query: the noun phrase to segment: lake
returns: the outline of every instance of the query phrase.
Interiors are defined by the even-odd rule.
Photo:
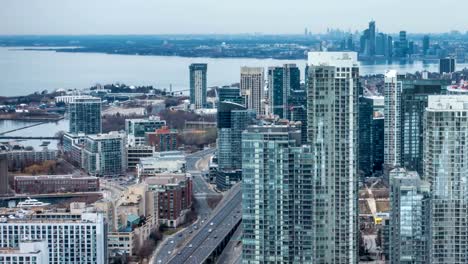
[[[188,89],[189,81],[189,72],[188,68],[191,63],[198,62],[208,63],[208,86],[219,86],[239,82],[240,66],[257,66],[264,67],[280,65],[287,63],[296,63],[302,70],[307,62],[303,60],[244,59],[240,58],[197,58],[154,56],[122,55],[113,55],[94,53],[66,53],[50,51],[29,51],[11,47],[0,47],[0,95],[5,96],[23,95],[44,90],[52,91],[59,88],[70,89],[89,88],[97,83],[104,84],[121,82],[130,85],[152,85],[157,88],[168,88],[171,84],[174,91]],[[360,73],[364,75],[368,74],[383,73],[388,69],[395,69],[402,73],[419,71],[423,70],[438,71],[438,64],[424,64],[420,61],[410,64],[395,64],[361,65]],[[457,68],[468,67],[468,64],[457,65]]]

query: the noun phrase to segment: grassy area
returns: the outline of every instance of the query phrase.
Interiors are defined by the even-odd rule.
[[[176,233],[182,229],[182,227],[178,227],[180,228],[169,228],[163,231],[163,235],[166,236],[170,236]]]

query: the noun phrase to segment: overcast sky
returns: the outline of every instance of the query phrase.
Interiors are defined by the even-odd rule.
[[[468,20],[466,14],[468,7],[468,0],[0,0],[0,34],[145,34],[220,33],[303,33],[305,26],[313,32],[324,32],[328,27],[345,29],[362,30],[371,19],[375,19],[379,30],[390,33],[406,30],[410,33],[419,32],[445,32],[455,29],[464,32],[468,30]]]

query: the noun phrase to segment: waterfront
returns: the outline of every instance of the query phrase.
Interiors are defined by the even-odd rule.
[[[23,137],[35,136],[39,137],[41,136],[48,137],[55,136],[56,133],[60,131],[68,131],[69,121],[65,119],[54,122],[50,122],[35,126],[19,130],[4,134],[3,136],[25,136]],[[0,133],[27,126],[29,126],[39,122],[29,122],[17,120],[0,120]],[[37,149],[41,149],[40,145],[42,144],[43,140],[22,140],[17,142],[25,146],[31,146]],[[50,142],[49,149],[57,149],[57,140],[45,140]],[[7,142],[12,140],[3,139],[1,142]]]
[[[7,96],[25,95],[37,91],[47,90],[52,91],[59,88],[72,89],[88,88],[97,83],[103,84],[120,82],[129,85],[152,85],[157,88],[168,88],[171,84],[174,91],[188,89],[189,79],[188,65],[195,62],[208,63],[208,86],[219,86],[239,82],[240,66],[256,66],[265,67],[279,65],[286,63],[295,63],[303,70],[306,60],[241,59],[227,58],[200,58],[124,55],[112,55],[96,53],[65,53],[50,51],[29,51],[11,47],[0,47],[0,70],[2,74],[0,81],[0,96]],[[382,64],[370,65],[361,65],[361,75],[381,73],[382,74],[388,69],[395,69],[402,73],[425,70],[432,71],[438,71],[438,64],[424,64],[420,62],[415,62],[411,64],[400,64],[396,63],[391,65]],[[458,64],[457,69],[468,67],[468,64]]]

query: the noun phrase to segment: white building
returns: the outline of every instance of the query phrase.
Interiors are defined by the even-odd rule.
[[[49,255],[47,243],[45,240],[38,240],[36,241],[28,240],[18,242],[20,243],[18,248],[0,248],[0,263],[3,264],[49,264]]]
[[[140,162],[137,166],[137,170],[138,176],[140,180],[144,177],[153,176],[160,173],[180,173],[185,172],[186,168],[186,159],[184,153],[179,151],[170,151],[166,152],[156,152],[153,157],[140,158]]]
[[[29,211],[8,211],[2,210],[0,216],[0,248],[21,248],[21,242],[23,239],[32,240],[46,240],[49,256],[48,263],[55,264],[70,263],[74,264],[83,263],[91,263],[96,264],[107,263],[107,235],[106,224],[102,214],[87,212],[84,210],[74,210],[70,213],[60,212],[47,212],[37,213]]]
[[[308,119],[307,128],[314,165],[312,170],[313,184],[311,191],[311,199],[313,226],[313,263],[353,264],[358,262],[358,247],[357,166],[358,99],[359,83],[359,70],[356,52],[309,52],[308,58],[309,74],[308,72],[307,113]]]
[[[387,173],[389,171],[393,168],[400,166],[401,158],[401,104],[402,82],[398,80],[397,73],[394,69],[386,72],[385,76],[384,97],[385,102],[384,107],[384,168]]]
[[[430,263],[434,264],[451,263],[455,264],[468,263],[468,143],[468,95],[429,95],[428,100],[428,106],[425,113],[424,134],[424,177],[431,185],[431,219],[430,224],[431,236]]]
[[[254,109],[258,115],[265,115],[264,106],[264,87],[265,81],[264,72],[264,68],[260,67],[241,67],[241,73],[240,88],[241,94],[245,99],[247,109]]]
[[[89,95],[62,95],[64,96],[59,96],[55,97],[55,101],[56,103],[60,103],[62,102],[66,104],[73,102],[77,99],[94,99],[96,98]]]

